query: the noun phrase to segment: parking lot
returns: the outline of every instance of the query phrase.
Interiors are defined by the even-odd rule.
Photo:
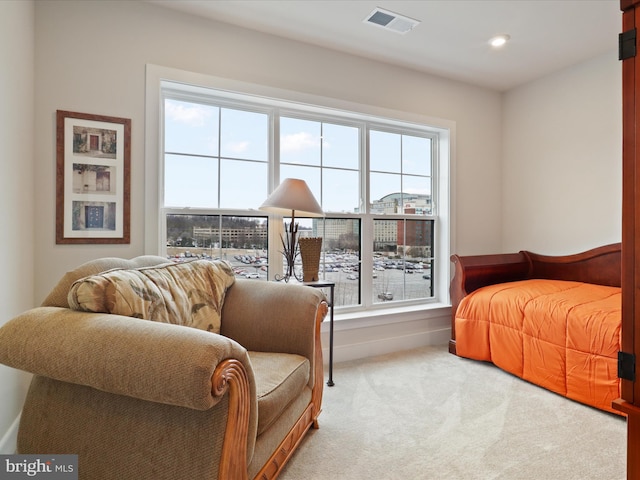
[[[393,269],[386,269],[382,271],[375,271],[373,281],[373,301],[377,302],[430,297],[431,282],[430,278],[423,278],[423,275],[431,276],[427,273],[420,273],[406,274],[403,270]],[[336,306],[358,305],[359,274],[355,280],[347,278],[352,274],[340,271],[338,272],[325,272],[323,278],[336,283],[335,296]]]
[[[372,273],[373,301],[377,303],[420,298],[427,298],[431,296],[431,274],[428,261],[413,260],[409,262],[378,257],[374,262],[374,269]],[[167,248],[168,257],[176,261],[183,261],[195,258],[215,259],[220,258],[229,261],[238,277],[266,281],[268,273],[266,252],[254,250],[226,249],[221,252],[221,257],[216,256],[210,249],[184,248]],[[358,296],[361,281],[357,254],[325,254],[323,259],[325,268],[321,268],[320,279],[336,282],[335,301],[337,307],[341,306],[358,305],[361,300]],[[296,272],[302,277],[301,267],[297,265]]]

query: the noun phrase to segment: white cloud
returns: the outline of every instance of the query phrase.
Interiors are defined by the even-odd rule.
[[[312,148],[317,148],[320,144],[320,138],[314,136],[306,132],[301,132],[293,134],[285,135],[281,137],[281,142],[280,147],[282,152],[287,153],[293,153]]]
[[[198,127],[205,125],[206,121],[212,114],[211,110],[204,106],[193,104],[188,106],[175,102],[167,101],[165,104],[165,113],[170,119],[180,123],[186,124],[191,126]]]
[[[237,153],[241,153],[246,152],[249,146],[249,142],[247,141],[240,141],[238,142],[231,142],[227,144],[225,150],[230,152]]]

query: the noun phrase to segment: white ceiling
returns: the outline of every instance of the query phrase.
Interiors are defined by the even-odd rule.
[[[200,16],[409,68],[502,91],[509,89],[566,67],[607,52],[616,55],[622,16],[619,7],[619,0],[147,0],[152,3]],[[367,24],[362,21],[377,7],[422,21],[415,29],[404,35]],[[489,48],[488,39],[497,34],[509,34],[512,40],[499,51]]]

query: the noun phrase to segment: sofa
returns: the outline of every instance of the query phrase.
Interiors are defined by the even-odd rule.
[[[618,353],[621,349],[621,244],[617,243],[570,255],[548,256],[527,251],[505,254],[466,256],[452,255],[455,271],[450,287],[452,303],[452,337],[449,344],[450,352],[469,359],[491,362],[507,372],[572,400],[612,413],[620,413],[611,405],[620,395],[620,380],[618,376]]]
[[[20,420],[17,441],[17,454],[77,454],[80,479],[128,479],[171,480],[276,478],[311,426],[317,429],[322,400],[323,374],[320,325],[329,308],[322,292],[309,287],[236,278],[227,263],[202,260],[179,264],[157,256],[142,256],[130,260],[111,258],[92,260],[65,274],[40,306],[20,314],[0,328],[0,363],[33,373]]]

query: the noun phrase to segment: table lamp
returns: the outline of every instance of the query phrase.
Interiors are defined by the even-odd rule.
[[[258,209],[283,216],[291,214],[291,222],[287,228],[285,223],[285,236],[281,236],[283,251],[287,264],[286,274],[280,278],[276,276],[276,280],[283,280],[287,282],[291,277],[295,277],[294,263],[298,253],[298,244],[296,236],[298,231],[298,225],[295,221],[295,215],[307,217],[322,217],[324,213],[304,180],[292,178],[286,178],[281,183],[263,203]]]

